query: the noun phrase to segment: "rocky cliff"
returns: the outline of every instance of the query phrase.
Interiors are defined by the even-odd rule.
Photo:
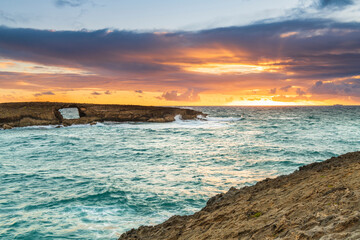
[[[66,103],[36,102],[24,102],[22,103],[4,103],[0,104],[0,128],[9,129],[15,127],[21,127],[39,125],[61,125],[68,126],[74,124],[84,124],[108,121],[119,122],[131,121],[136,122],[169,122],[174,121],[176,115],[181,115],[182,119],[196,119],[198,115],[205,115],[200,112],[188,109],[165,107],[156,107],[125,105],[114,105],[92,104]],[[78,108],[80,118],[76,119],[65,119],[58,110],[65,108]]]
[[[324,240],[345,239],[360,239],[360,152],[355,152],[332,158],[320,163],[314,163],[303,167],[291,174],[273,179],[266,179],[253,186],[239,189],[232,188],[227,193],[218,195],[210,199],[205,208],[191,216],[175,216],[163,223],[155,226],[144,226],[127,232],[121,235],[120,240],[177,239],[191,240],[228,239],[287,239],[291,240],[302,239],[320,239]]]

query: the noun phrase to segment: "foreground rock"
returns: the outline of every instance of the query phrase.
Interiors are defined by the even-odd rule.
[[[314,163],[300,168],[300,170],[288,175],[262,181],[253,186],[239,189],[232,188],[225,194],[220,194],[210,199],[205,208],[191,216],[175,216],[157,226],[142,227],[130,231],[121,235],[120,240],[131,239],[174,239],[194,240],[209,239],[319,239],[325,240],[342,239],[360,239],[360,152],[346,154],[320,163]]]
[[[61,125],[68,126],[74,124],[84,124],[108,121],[119,122],[131,121],[138,122],[169,122],[174,121],[176,115],[181,115],[182,119],[196,119],[198,115],[205,115],[200,112],[188,109],[173,108],[167,107],[156,107],[125,105],[112,105],[90,104],[66,103],[34,102],[25,102],[23,103],[4,103],[0,104],[0,128],[6,129],[10,129],[14,127],[21,127],[39,125]],[[65,108],[78,108],[80,118],[76,119],[64,119],[59,110]]]

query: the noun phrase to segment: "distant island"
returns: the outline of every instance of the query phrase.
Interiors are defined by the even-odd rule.
[[[163,223],[155,226],[143,226],[137,229],[133,229],[121,235],[119,240],[132,240],[136,239],[159,240],[172,239],[176,240],[247,239],[360,239],[360,152],[355,152],[332,158],[323,162],[310,164],[302,167],[290,175],[280,176],[274,179],[266,179],[252,186],[239,189],[231,188],[226,194],[219,194],[209,200],[202,210],[190,216],[174,216]]]
[[[18,102],[14,103],[0,103],[0,128],[5,129],[10,129],[16,127],[22,127],[42,125],[46,125],[69,126],[75,124],[92,124],[109,121],[114,122],[169,122],[174,121],[176,116],[178,115],[185,120],[197,119],[199,115],[205,116],[206,115],[196,110],[170,107],[157,107],[147,106],[125,105],[92,104],[74,103],[41,102]],[[64,109],[76,109],[78,117],[70,119],[63,116],[61,112]]]

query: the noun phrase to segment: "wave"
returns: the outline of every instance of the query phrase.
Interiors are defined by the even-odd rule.
[[[126,192],[124,191],[117,190],[117,191],[106,190],[106,191],[98,193],[92,194],[86,194],[75,197],[66,198],[62,199],[54,199],[51,201],[37,204],[29,205],[25,206],[23,209],[27,211],[39,209],[49,208],[67,205],[78,202],[84,204],[84,203],[90,205],[96,205],[98,201],[103,203],[104,204],[109,203],[110,205],[117,204],[123,204],[128,202],[128,200],[126,196]]]
[[[207,117],[206,120],[209,121],[225,122],[235,122],[244,120],[246,119],[242,116],[238,117]]]
[[[62,127],[61,125],[34,125],[34,126],[18,127],[13,128],[14,130],[18,129],[19,131],[19,129],[23,130],[30,129],[28,130],[35,129],[40,130],[44,129],[42,130],[52,129],[59,128],[59,126]]]

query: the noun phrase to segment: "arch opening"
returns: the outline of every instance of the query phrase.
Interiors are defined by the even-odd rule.
[[[63,118],[64,119],[79,119],[80,117],[79,109],[75,107],[70,107],[68,108],[63,108],[58,110]]]

